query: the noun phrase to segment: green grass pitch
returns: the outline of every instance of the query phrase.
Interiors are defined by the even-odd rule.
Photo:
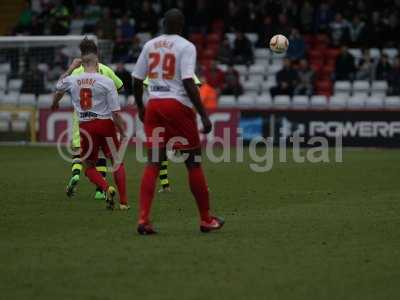
[[[248,163],[218,164],[205,163],[215,212],[226,218],[226,224],[222,231],[209,234],[199,233],[195,205],[187,186],[184,166],[171,164],[170,175],[173,192],[167,195],[157,195],[154,205],[153,221],[161,234],[145,238],[135,233],[136,209],[139,182],[143,166],[135,160],[133,150],[129,150],[125,162],[128,173],[128,187],[132,209],[128,212],[109,212],[104,209],[104,204],[93,199],[94,188],[83,177],[77,196],[71,200],[65,199],[64,190],[70,166],[58,157],[56,149],[45,147],[15,147],[1,146],[0,152],[0,299],[265,299],[400,299],[400,150],[345,150],[342,164],[314,164],[276,163],[271,172],[259,174],[250,171]]]

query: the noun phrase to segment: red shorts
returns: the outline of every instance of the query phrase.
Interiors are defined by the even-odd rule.
[[[150,99],[147,104],[146,108],[144,124],[144,129],[146,136],[146,145],[151,148],[164,148],[168,145],[175,149],[185,150],[186,149],[194,149],[200,147],[200,141],[195,112],[190,108],[184,105],[175,99]],[[154,137],[158,134],[159,138]]]
[[[81,147],[81,156],[86,160],[95,162],[98,158],[98,154],[100,149],[102,150],[106,158],[112,158],[112,150],[114,149],[118,151],[120,144],[117,136],[117,132],[114,123],[111,119],[96,119],[91,121],[81,122],[80,125]],[[112,139],[107,142],[110,138]],[[114,146],[111,144],[114,143]]]

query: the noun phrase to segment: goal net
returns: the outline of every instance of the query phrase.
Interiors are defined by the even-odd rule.
[[[55,83],[59,77],[67,68],[72,59],[80,55],[79,44],[85,36],[20,36],[10,37],[0,37],[0,142],[19,141],[35,142],[40,128],[37,118],[38,110],[42,108],[49,108],[52,100],[51,94],[54,90]],[[111,61],[113,46],[112,41],[104,40],[99,40],[93,35],[86,36],[98,44],[102,63],[107,63]],[[71,103],[63,100],[65,107],[70,107]]]

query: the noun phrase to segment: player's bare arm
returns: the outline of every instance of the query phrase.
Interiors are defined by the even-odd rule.
[[[121,138],[124,138],[125,136],[126,127],[124,122],[120,114],[120,111],[115,111],[111,113],[113,114],[112,115],[115,125],[119,132],[121,136]]]
[[[53,110],[57,110],[59,107],[59,103],[63,97],[64,93],[65,92],[56,91],[53,96],[53,100],[51,108]]]
[[[199,114],[201,118],[203,125],[203,133],[207,134],[207,133],[211,132],[212,128],[212,123],[211,123],[207,113],[201,101],[201,100],[198,88],[192,78],[188,79],[184,79],[183,82],[184,87],[189,98],[196,110]]]
[[[143,123],[145,114],[145,109],[143,101],[143,80],[137,78],[133,78],[133,91],[136,105],[137,105],[139,116],[139,118]]]
[[[75,69],[81,66],[82,62],[82,59],[80,58],[75,58],[70,65],[65,73],[64,73],[60,76],[60,80],[68,76],[70,76]]]

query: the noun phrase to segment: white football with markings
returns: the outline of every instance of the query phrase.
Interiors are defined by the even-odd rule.
[[[289,46],[289,42],[287,38],[283,35],[279,34],[277,35],[275,35],[271,38],[270,43],[269,45],[271,50],[276,53],[283,53],[287,50]]]

